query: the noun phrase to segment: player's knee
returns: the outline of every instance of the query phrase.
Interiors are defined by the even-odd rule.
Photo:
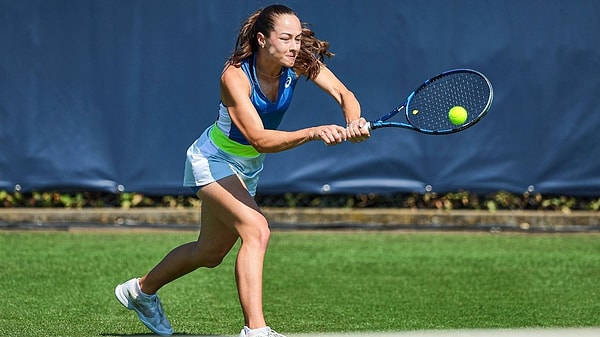
[[[242,237],[242,244],[246,245],[254,249],[262,250],[266,250],[269,242],[271,233],[266,219],[255,222],[250,229],[245,231],[244,235]]]
[[[264,226],[260,228],[258,235],[258,243],[261,247],[261,249],[266,250],[267,247],[270,239],[270,234],[271,234],[269,226],[265,222]]]
[[[196,248],[193,252],[191,256],[191,262],[195,269],[203,267],[210,268],[214,268],[220,265],[223,261],[225,257],[231,249],[227,247],[206,249],[207,247],[196,246]]]
[[[205,260],[202,264],[203,267],[210,268],[214,268],[218,266],[223,262],[224,256],[214,256],[210,258]]]
[[[198,255],[195,263],[195,267],[198,268],[202,267],[209,268],[214,268],[218,266],[222,263],[224,259],[227,254],[227,252],[214,251],[207,254]]]

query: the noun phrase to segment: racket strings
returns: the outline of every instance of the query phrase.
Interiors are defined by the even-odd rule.
[[[407,105],[406,116],[410,123],[419,129],[437,131],[461,128],[478,119],[482,114],[486,112],[490,102],[491,90],[488,81],[477,73],[469,72],[455,72],[444,74],[429,81],[417,90]],[[448,118],[448,111],[455,106],[461,106],[467,110],[467,119],[462,125],[453,125]]]

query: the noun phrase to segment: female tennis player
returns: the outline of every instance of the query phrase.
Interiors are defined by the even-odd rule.
[[[201,216],[201,230],[197,241],[184,244],[174,249],[143,277],[132,279],[116,287],[115,293],[119,301],[127,308],[135,311],[140,319],[150,330],[160,335],[171,335],[173,330],[163,311],[157,292],[162,286],[201,267],[213,268],[219,265],[239,238],[241,242],[235,266],[237,288],[245,324],[239,336],[259,337],[282,336],[268,326],[263,315],[262,291],[263,263],[270,235],[269,225],[253,198],[266,153],[288,150],[311,141],[322,141],[327,145],[335,145],[346,141],[361,142],[370,137],[365,118],[361,118],[360,105],[354,95],[323,63],[324,57],[332,57],[328,43],[317,39],[312,31],[302,24],[296,14],[288,6],[274,5],[255,12],[241,26],[235,49],[225,65],[221,78],[220,102],[218,118],[188,149],[183,184],[191,187],[202,201]],[[335,125],[323,125],[292,131],[276,130],[290,103],[295,86],[300,76],[306,76],[338,102],[346,121],[346,127]]]

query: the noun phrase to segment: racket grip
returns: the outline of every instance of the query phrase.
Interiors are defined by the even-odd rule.
[[[368,130],[366,131],[371,131],[373,130],[372,126],[372,122],[368,121],[367,122],[362,128]]]

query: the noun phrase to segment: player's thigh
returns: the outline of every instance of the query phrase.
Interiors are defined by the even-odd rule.
[[[203,187],[198,193],[198,195],[202,201],[203,221],[207,221],[211,227],[215,224],[226,227],[238,236],[244,237],[258,231],[268,228],[267,222],[260,210],[254,199],[249,193],[237,176],[233,175]],[[209,234],[217,230],[221,232],[224,229],[218,228],[210,228]],[[204,228],[204,222],[200,225]]]
[[[240,236],[237,233],[218,219],[215,215],[210,207],[203,203],[201,210],[201,229],[195,247],[194,255],[203,260],[203,265],[210,267],[215,267],[219,265],[235,244]]]

